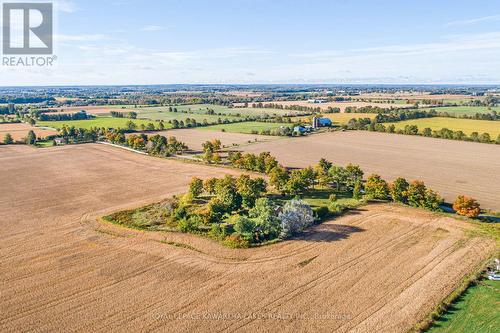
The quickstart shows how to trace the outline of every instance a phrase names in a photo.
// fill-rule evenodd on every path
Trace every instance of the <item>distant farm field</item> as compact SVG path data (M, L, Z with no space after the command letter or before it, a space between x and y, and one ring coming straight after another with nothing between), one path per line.
M57 131L50 129L46 129L34 127L24 123L7 123L5 124L0 124L0 141L2 141L7 133L10 133L15 141L19 141L27 137L28 131L33 130L38 138L44 138L48 136L57 134Z
M109 213L153 203L184 191L192 177L222 177L227 174L237 175L239 171L144 156L105 145L86 144L81 145L35 149L23 146L0 146L2 231L0 235L0 294L0 331L92 331L233 332L281 331L298 332L407 332L457 286L464 276L495 251L495 242L473 233L473 224L414 208L380 204L368 205L343 216L313 227L302 236L265 247L232 250L209 239L190 234L161 232L141 232L104 223L98 218Z
M288 123L279 123L257 122L240 122L242 123L225 124L203 127L199 129L205 130L222 131L238 133L244 133L251 134L256 131L257 133L261 133L262 131L269 130L273 130L278 129L282 127L293 127L293 125Z
M118 118L110 117L97 117L93 119L83 120L59 121L41 121L37 122L38 127L39 126L49 127L58 129L63 127L65 125L70 127L73 126L76 128L82 128L89 129L93 127L116 128L126 128L126 124L130 121L134 122L138 127L142 124L146 125L150 123L157 124L155 121L140 119ZM168 128L170 124L164 123L165 127Z
M275 104L279 104L285 106L291 106L295 105L315 108L321 108L322 110L326 110L330 107L335 108L340 108L341 112L344 112L347 107L357 107L357 108L370 106L388 109L395 108L401 108L412 107L414 104L390 103L382 102L384 103L372 102L338 102L316 103L310 103L306 101L276 101Z
M111 111L128 112L125 108L129 107L133 108L133 106L125 105L106 105L102 106L76 106L56 108L51 108L51 110L56 110L57 113L62 113L69 114L78 112L84 109L87 113L95 115L108 115Z
M227 119L231 121L240 119L242 118L232 116L224 115L223 116L217 115L211 115L196 113L171 112L163 110L155 110L150 109L146 110L141 110L138 114L138 118L140 119L163 120L167 122L173 120L184 121L188 118L193 119L202 124L205 120L209 123L216 123L220 120L222 121Z
M362 131L331 132L296 138L289 138L246 146L242 150L255 153L268 151L283 164L290 167L305 167L317 163L321 158L325 158L337 164L344 165L351 163L358 164L365 170L366 174L377 173L389 180L402 176L410 180L422 180L432 188L436 190L449 201L453 201L459 195L468 195L477 199L483 207L500 211L500 173L500 145L495 145L412 136Z
M489 133L494 140L500 133L500 121L477 120L469 119L462 119L442 117L434 117L432 118L427 118L415 119L392 123L395 125L396 129L404 129L406 125L416 125L420 131L427 127L433 130L440 130L443 128L447 128L451 130L458 131L460 130L469 135L473 132L484 133ZM386 126L391 123L385 123Z
M428 111L431 110L435 110L440 113L446 112L452 115L459 117L463 115L472 116L476 114L476 113L485 114L491 113L493 110L500 114L500 107L485 107L465 106L452 106L448 107L425 108L420 109Z
M258 116L267 115L271 116L278 115L282 115L298 113L297 111L292 111L279 109L263 108L250 108L252 107L244 108L245 107L232 108L225 106L210 104L193 104L191 105L178 105L155 107L142 107L133 109L140 113L147 112L157 112L159 111L168 112L171 108L186 112L190 114L201 114L206 115L210 111L227 116L245 117L246 116Z

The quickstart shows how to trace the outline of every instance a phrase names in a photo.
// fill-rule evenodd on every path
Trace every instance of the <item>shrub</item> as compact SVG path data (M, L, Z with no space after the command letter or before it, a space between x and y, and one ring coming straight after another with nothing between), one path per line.
M475 218L481 213L480 204L474 199L463 195L459 195L453 205L453 209L457 212L457 214L471 218Z
M311 207L301 200L292 200L284 206L283 210L278 217L281 222L281 230L280 237L285 238L289 237L294 234L302 231L308 226L312 224L314 220L312 211Z
M249 242L240 235L236 234L232 234L234 235L227 236L222 243L226 246L233 248L248 248L249 246Z
M194 215L187 218L185 218L179 221L178 220L177 227L181 232L193 232L198 230L198 226L203 223L202 222L200 217L196 215Z
M316 215L319 220L322 220L328 217L330 213L330 210L325 206L321 206L314 210L315 215Z
M335 194L331 194L330 193L329 198L330 203L332 203L336 201L337 201L337 195Z

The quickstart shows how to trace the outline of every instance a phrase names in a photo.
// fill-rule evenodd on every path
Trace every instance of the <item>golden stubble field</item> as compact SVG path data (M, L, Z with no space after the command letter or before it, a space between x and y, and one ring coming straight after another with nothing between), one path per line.
M376 173L390 180L403 176L409 180L423 180L426 184L439 192L446 199L451 202L459 195L463 194L476 198L486 208L500 211L500 146L498 145L411 136L360 131L346 131L325 133L252 145L242 148L243 151L257 153L263 151L268 151L277 158L283 165L291 167L306 167L317 163L321 158L325 158L336 164L343 165L351 163L360 165L367 174Z
M0 246L0 328L1 332L32 331L145 331L210 332L217 331L404 332L427 314L433 306L452 291L464 275L472 270L495 249L494 243L467 233L468 223L418 210L389 205L370 205L341 218L320 225L300 238L260 248L236 250L225 248L210 240L180 233L148 233L125 229L97 221L98 217L110 212L141 205L182 192L192 176L221 176L232 171L143 156L104 145L91 144L37 149L24 146L0 146L1 183L0 202L1 219ZM192 248L175 247L161 241L182 243Z

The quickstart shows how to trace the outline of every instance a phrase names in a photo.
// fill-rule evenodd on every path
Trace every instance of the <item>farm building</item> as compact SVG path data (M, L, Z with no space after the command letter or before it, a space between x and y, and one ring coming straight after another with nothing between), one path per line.
M313 128L326 127L332 126L332 122L331 119L327 118L314 117L312 123Z
M303 134L307 132L307 129L303 126L295 126L293 129L293 131L299 133Z

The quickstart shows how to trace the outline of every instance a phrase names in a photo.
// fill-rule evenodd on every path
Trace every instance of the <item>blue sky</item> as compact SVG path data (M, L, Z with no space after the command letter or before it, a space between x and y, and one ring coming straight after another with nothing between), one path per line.
M423 0L375 1L339 0L335 1L233 0L174 0L152 1L122 0L80 1L58 0L56 41L57 67L50 69L8 69L0 67L0 85L137 84L186 83L500 83L500 1L431 1Z

